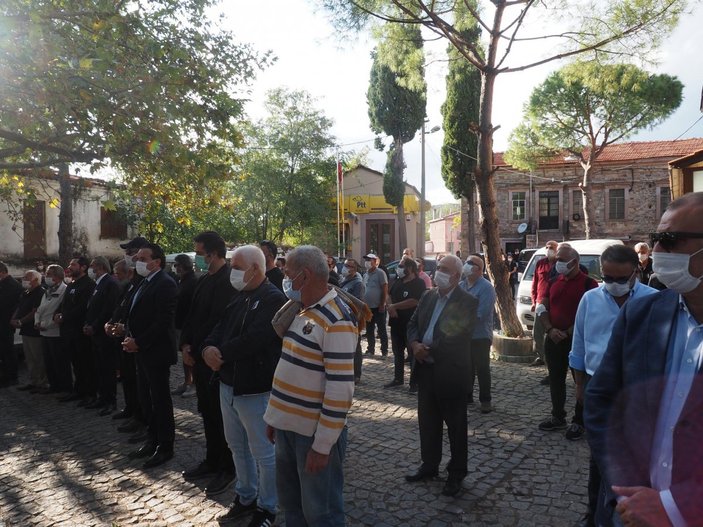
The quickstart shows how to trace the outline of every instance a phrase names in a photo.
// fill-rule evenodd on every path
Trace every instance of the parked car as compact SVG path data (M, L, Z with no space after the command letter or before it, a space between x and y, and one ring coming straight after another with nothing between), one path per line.
M519 254L517 263L518 265L518 280L521 280L523 274L526 268L529 261L537 249L522 249Z
M525 328L531 330L535 322L534 314L531 310L532 301L531 296L532 285L536 264L546 257L546 251L544 247L535 251L526 267L518 287L516 307L518 317ZM587 269L589 275L598 281L602 282L600 263L600 256L605 249L612 245L623 244L622 240L612 239L593 239L589 240L577 240L567 242L580 254L580 264Z

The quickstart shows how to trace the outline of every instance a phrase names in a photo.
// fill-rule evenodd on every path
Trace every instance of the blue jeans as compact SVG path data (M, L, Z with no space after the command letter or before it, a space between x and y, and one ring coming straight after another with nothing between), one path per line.
M225 437L232 454L237 476L235 491L243 504L249 504L258 498L257 506L275 515L277 504L276 481L276 459L275 448L266 437L266 425L263 418L271 392L249 395L234 396L231 386L220 382L220 398Z
M286 527L322 527L345 526L343 502L343 464L347 440L347 427L342 430L339 438L330 451L328 465L318 474L310 474L305 471L306 458L315 438L301 435L290 431L276 430L276 461L278 492L281 508L285 516Z

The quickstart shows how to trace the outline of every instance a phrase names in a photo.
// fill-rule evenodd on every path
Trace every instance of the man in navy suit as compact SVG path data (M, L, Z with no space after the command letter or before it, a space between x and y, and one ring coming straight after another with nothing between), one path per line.
M437 288L427 291L422 297L408 324L407 335L410 348L416 361L411 374L411 383L416 382L418 386L418 419L422 464L416 472L406 476L406 481L415 482L437 476L442 455L443 423L446 423L451 455L450 461L447 466L448 478L441 494L453 497L461 491L461 483L467 473L468 454L467 431L467 416L468 390L471 367L471 342L478 309L478 299L458 287L462 274L462 261L455 256L447 255L439 262L435 276Z
M163 269L165 265L165 256L161 247L155 244L149 244L139 250L134 259L136 263L136 272L145 278L133 296L127 322L127 336L122 343L123 351L136 354L138 370L139 394L148 427L148 439L144 445L130 454L131 458L149 457L142 467L149 468L159 466L172 458L175 433L174 415L169 383L170 366L177 362L174 321L178 290L176 283Z
M703 378L701 366L703 359L703 191L684 195L671 203L662 217L657 232L651 235L653 268L668 290L626 303L615 324L607 350L586 391L585 420L593 456L603 476L597 515L597 525L656 526L703 526L703 450L699 447L703 434Z

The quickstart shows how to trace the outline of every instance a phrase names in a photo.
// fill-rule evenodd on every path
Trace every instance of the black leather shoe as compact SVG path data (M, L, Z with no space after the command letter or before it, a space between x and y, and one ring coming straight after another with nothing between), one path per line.
M405 475L405 480L408 482L416 482L432 478L438 475L438 469L431 470L420 468L416 473Z
M131 459L135 459L149 457L153 456L157 450L157 446L155 443L148 441L139 448L129 453L128 456Z
M462 487L462 480L451 478L449 478L446 482L442 490L442 495L452 497L457 495L461 491Z
M105 406L105 402L99 399L93 399L92 402L88 403L84 406L84 408L89 409L100 409Z
M221 494L227 491L235 477L235 473L225 472L219 472L206 486L205 490L206 496L211 497Z
M69 393L69 394L59 397L56 399L60 402L71 402L80 400L82 398L76 393Z
M394 380L386 384L384 384L384 388L389 388L403 385L404 384L403 381L397 380L394 379Z
M112 416L112 419L118 420L123 419L128 419L132 417L132 412L127 410L128 409L123 409L116 413Z
M111 404L105 405L98 413L99 416L106 416L110 415L116 411L116 404L112 403Z
M206 477L211 477L217 474L217 470L210 465L207 461L202 461L201 463L186 470L182 471L182 475L185 480L189 481L198 479Z
M142 425L138 420L133 419L117 427L118 432L125 433L133 433L137 432L141 427L142 429Z
M540 385L547 386L550 384L549 376L545 376L544 378L540 380Z
M79 407L87 408L91 406L97 402L97 399L94 397L83 397L78 403L76 406Z
M131 444L136 444L141 443L149 439L149 435L146 429L140 429L128 438L127 442Z
M161 465L173 458L174 455L173 448L165 448L158 446L153 454L142 466L145 469L153 468Z

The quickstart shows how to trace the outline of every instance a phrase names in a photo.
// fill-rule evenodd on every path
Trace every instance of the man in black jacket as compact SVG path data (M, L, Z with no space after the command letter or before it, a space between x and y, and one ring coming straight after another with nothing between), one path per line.
M192 302L193 297L197 283L192 260L187 254L180 254L175 257L174 267L174 271L178 278L178 287L179 291L175 317L175 325L178 343L181 339L181 333L185 324ZM183 397L189 397L195 394L195 389L193 375L193 367L183 363L184 377L184 383L171 391L172 395L179 395Z
M81 399L78 406L86 406L95 403L97 386L93 367L90 337L83 333L83 329L87 307L94 290L95 282L86 275L90 263L86 257L81 256L71 260L66 274L74 279L67 287L61 305L54 316L54 320L60 327L60 332L65 348L70 355L75 379L73 393L59 399L62 403Z
M165 256L161 247L155 244L148 244L135 255L136 272L145 278L132 297L127 323L127 336L122 343L123 351L135 354L138 370L139 396L148 426L148 439L143 446L130 454L130 458L149 457L142 467L149 468L159 466L172 458L175 435L175 424L169 382L170 366L176 363L176 346L173 322L177 297L177 286L174 280L164 272Z
M118 301L120 293L119 286L116 279L112 276L109 262L103 257L97 257L92 260L88 274L95 277L96 285L88 304L83 330L84 334L91 338L93 347L93 364L98 383L98 398L95 403L85 406L89 409L98 409L100 416L111 415L116 409L116 371L120 351L117 341L106 335L104 326L109 321Z
M225 259L226 251L224 240L215 231L205 231L194 238L196 254L204 259L208 271L199 278L193 296L189 312L185 320L181 336L180 346L184 364L192 366L198 402L198 410L202 414L206 444L206 456L204 461L184 471L182 475L187 481L207 477L211 478L205 489L207 496L212 496L225 492L235 476L234 463L225 438L220 408L219 385L216 374L204 361L201 353L203 341L219 322L235 291L230 282L230 267Z
M17 307L22 290L22 286L9 274L9 269L5 263L0 262L0 387L17 384L17 359L14 348L14 328L10 324L10 320Z
M231 521L251 512L256 514L250 525L270 525L274 522L277 503L275 476L275 448L266 437L266 425L263 419L271 390L273 376L281 351L281 341L271 325L272 318L287 300L282 292L266 278L264 253L257 247L250 245L237 248L232 256L231 284L240 292L227 307L223 318L204 342L203 358L212 369L219 372L221 405L225 435L233 456L237 472L236 499L228 512L219 521Z

